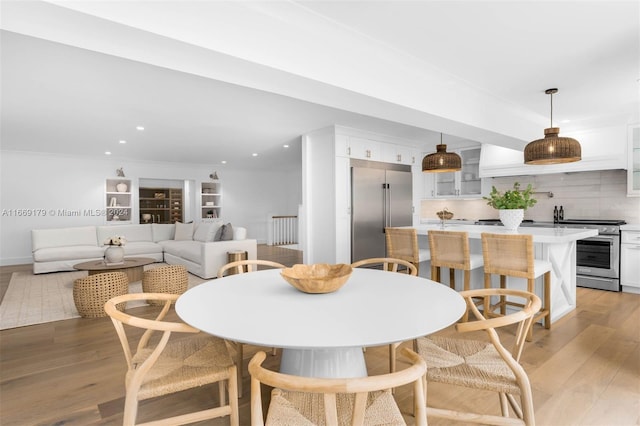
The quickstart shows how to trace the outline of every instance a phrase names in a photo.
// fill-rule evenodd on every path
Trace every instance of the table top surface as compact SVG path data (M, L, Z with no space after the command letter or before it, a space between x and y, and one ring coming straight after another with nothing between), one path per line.
M465 309L465 302L457 292L437 282L404 274L356 267L345 285L336 292L325 294L308 294L295 289L282 278L278 269L266 270L230 276L200 284L181 295L176 304L176 311L183 321L207 333L231 340L270 347L308 349L341 348L379 345L408 340L438 331L452 324L461 317Z
M125 258L123 263L119 264L108 265L102 260L98 260L85 262L74 265L74 269L81 270L89 271L102 270L115 270L139 267L149 264L156 262L153 258L138 257L128 257L130 258Z

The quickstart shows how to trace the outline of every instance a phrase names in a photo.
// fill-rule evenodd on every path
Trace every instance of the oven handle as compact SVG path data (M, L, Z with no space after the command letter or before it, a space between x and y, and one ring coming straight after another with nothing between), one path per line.
M586 238L582 240L577 240L580 241L593 241L608 242L612 245L615 241L616 236L599 236L597 237L592 237Z

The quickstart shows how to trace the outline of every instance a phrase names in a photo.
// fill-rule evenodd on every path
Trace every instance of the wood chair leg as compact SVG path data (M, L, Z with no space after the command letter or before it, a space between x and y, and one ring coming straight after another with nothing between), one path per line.
M551 305L551 273L547 271L544 275L543 303L544 303L543 309L547 310L547 313L544 318L544 325L546 329L550 329L551 325L550 315Z
M503 417L509 417L509 405L508 400L506 394L501 392L499 395L500 400L501 412Z
M454 290L455 290L456 286L455 285L455 269L451 268L449 268L449 274L450 288Z
M222 406L226 405L226 390L224 381L219 381L218 384L218 390L219 394L220 406ZM231 399L232 398L230 394L230 401Z
M236 357L237 379L238 398L243 398L243 343L236 343L237 354Z
M506 315L506 297L504 296L500 296L500 311L501 315ZM506 286L506 276L502 275L500 275L500 288L505 290Z
M434 281L439 281L438 277L439 273L439 268L435 266L431 266L431 280Z
M532 292L530 293L535 293L535 280L533 279L528 279L527 282L527 291ZM528 331L527 332L526 341L532 341L533 329L533 328L535 321L535 316L533 322L532 320Z

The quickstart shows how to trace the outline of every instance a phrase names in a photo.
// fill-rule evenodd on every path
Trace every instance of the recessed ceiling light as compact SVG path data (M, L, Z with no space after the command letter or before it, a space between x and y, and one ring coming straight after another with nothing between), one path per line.
M106 151L105 154L106 155L111 155L111 152L110 151Z
M128 142L125 140L120 140L119 143L121 144L125 144Z
M145 129L143 126L139 125L135 127L137 128L136 129L140 131L146 130Z
M222 160L221 162L222 164L226 164L228 162L226 160Z
M258 155L258 153L253 153L252 155L253 157L257 157Z
M289 148L289 145L286 144L282 146L285 148Z

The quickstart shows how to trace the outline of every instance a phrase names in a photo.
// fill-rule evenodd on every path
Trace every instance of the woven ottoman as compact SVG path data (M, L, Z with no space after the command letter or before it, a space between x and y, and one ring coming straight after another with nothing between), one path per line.
M144 271L142 281L142 290L146 293L154 293L183 294L188 288L188 273L186 267L181 265L171 265L156 268ZM161 305L164 303L157 301L147 301L151 305Z
M104 304L110 299L116 296L127 294L129 289L129 281L126 274L122 272L109 272L91 275L85 278L76 279L74 282L73 293L74 302L81 317L88 318L95 318L107 316L104 310ZM125 307L124 303L117 305L118 310L122 311Z

